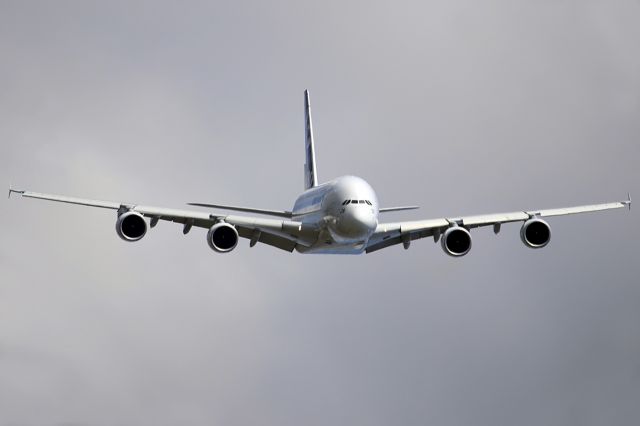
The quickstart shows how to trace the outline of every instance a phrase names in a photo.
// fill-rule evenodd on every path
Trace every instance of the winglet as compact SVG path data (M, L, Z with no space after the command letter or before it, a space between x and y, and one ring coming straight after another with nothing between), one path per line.
M15 190L13 189L11 184L9 185L8 198L11 198L11 194L14 193L24 194L25 191L23 190Z
M628 198L627 200L622 202L622 203L627 205L630 212L631 208L631 205L632 201L630 196L630 192L628 192Z

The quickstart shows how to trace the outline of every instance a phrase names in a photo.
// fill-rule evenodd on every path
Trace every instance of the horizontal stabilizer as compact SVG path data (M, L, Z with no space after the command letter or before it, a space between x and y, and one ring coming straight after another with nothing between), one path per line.
M271 210L241 207L236 206L220 205L201 203L187 203L188 205L195 206L228 210L253 213L267 215L289 218L293 217L292 216L292 212L288 211Z
M379 208L379 212L381 213L398 211L411 210L417 209L420 207L418 206L403 206L401 207Z

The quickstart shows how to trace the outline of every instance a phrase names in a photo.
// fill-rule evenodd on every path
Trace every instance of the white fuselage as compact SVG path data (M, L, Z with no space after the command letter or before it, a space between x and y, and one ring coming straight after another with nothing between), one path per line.
M319 237L308 246L298 245L296 250L303 252L344 254L349 253L357 254L363 251L369 238L377 227L379 207L377 196L371 186L363 179L353 176L344 176L310 189L301 194L297 199L292 210L294 220L302 222L303 227L313 231Z

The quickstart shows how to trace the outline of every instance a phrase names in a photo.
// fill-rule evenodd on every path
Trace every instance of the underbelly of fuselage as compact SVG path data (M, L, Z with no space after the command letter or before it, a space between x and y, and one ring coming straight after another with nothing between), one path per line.
M304 254L360 254L364 252L365 248L365 242L353 243L331 243L323 242L321 243L317 243L309 247L299 245L295 247L297 251Z
M359 254L364 252L369 235L369 233L355 237L341 235L328 224L324 223L318 230L314 241L308 245L300 244L296 245L296 250L301 253L312 254Z

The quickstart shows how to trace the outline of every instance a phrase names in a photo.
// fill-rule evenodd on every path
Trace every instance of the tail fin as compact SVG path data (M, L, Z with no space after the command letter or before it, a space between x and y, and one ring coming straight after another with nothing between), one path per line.
M309 189L318 185L314 144L309 95L309 91L305 90L304 94L305 102L305 147L306 161L304 167L304 177L305 189Z

